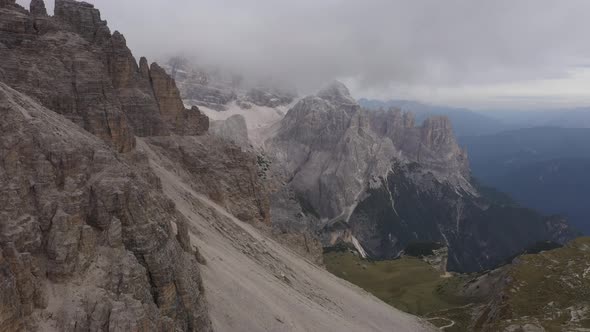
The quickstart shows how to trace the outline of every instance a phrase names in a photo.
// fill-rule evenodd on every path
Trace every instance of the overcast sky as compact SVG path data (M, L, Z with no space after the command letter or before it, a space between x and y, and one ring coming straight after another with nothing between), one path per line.
M151 59L162 58L175 53L194 55L203 63L236 69L259 75L285 79L297 85L300 90L308 92L333 79L340 79L348 83L355 97L414 99L426 102L478 108L516 108L573 106L590 105L590 1L578 0L291 0L87 0L99 8L112 29L123 33L136 56L146 55ZM48 7L53 8L53 0L46 0ZM18 0L23 4L30 1Z

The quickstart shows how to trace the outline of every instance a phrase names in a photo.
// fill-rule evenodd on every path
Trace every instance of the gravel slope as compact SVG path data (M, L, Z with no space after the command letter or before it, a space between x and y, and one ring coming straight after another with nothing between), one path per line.
M280 245L251 226L236 219L214 203L194 191L173 173L181 171L162 166L169 164L140 141L139 146L147 152L154 170L161 179L165 193L176 203L177 209L189 219L192 243L197 246L208 263L201 268L212 321L216 331L417 331L437 331L434 327L414 316L398 311L359 288L334 276Z

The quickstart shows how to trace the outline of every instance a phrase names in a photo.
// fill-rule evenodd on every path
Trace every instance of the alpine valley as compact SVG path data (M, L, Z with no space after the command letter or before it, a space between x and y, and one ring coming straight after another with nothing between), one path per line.
M333 81L311 96L300 96L293 88L271 82L262 83L215 71L177 56L160 64L133 55L120 31L112 32L94 4L72 0L55 0L54 15L49 15L43 0L32 0L26 9L12 0L0 1L0 331L550 331L584 331L590 328L590 243L559 215L545 216L473 181L467 152L458 145L449 118L435 115L417 123L413 113L397 109L367 110L360 106L343 83Z

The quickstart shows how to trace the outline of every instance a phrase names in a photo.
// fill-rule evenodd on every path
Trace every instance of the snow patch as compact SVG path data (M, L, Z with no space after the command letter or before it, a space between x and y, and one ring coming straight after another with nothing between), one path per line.
M368 256L366 252L356 237L352 236L352 243L361 256L363 258L367 258Z
M293 104L281 106L274 108L254 105L249 109L243 109L234 102L227 105L227 111L217 111L203 106L199 106L199 109L211 119L216 121L225 120L234 115L241 115L245 118L248 131L248 135L251 142L254 146L260 147L271 134L273 125L279 123L284 117Z

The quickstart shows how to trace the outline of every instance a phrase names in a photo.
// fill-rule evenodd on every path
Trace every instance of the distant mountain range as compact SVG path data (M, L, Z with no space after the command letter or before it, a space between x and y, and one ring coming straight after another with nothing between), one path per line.
M446 115L450 119L456 136L470 136L491 134L514 128L514 127L500 120L493 117L462 108L457 108L442 106L429 105L414 101L404 100L392 100L386 101L363 99L358 100L361 107L372 110L396 108L406 111L410 111L415 114L417 123L421 123L430 116L439 115Z
M535 128L512 130L492 135L460 137L460 144L467 149L473 175L485 185L494 187L509 194L522 205L550 214L558 213L568 216L571 222L586 234L590 234L590 207L588 200L590 191L590 129L540 127Z
M358 102L362 107L375 110L379 109L398 108L404 111L410 111L414 113L418 123L433 115L444 115L449 117L453 126L456 136L470 136L489 135L513 129L539 127L586 128L590 128L590 107L580 108L529 111L507 110L492 110L478 111L462 108L434 105L408 100L391 100L385 101L361 98Z
M360 99L359 103L362 107L373 110L393 108L414 112L418 124L431 115L444 115L450 118L455 133L461 146L467 149L473 176L483 185L492 187L508 194L521 205L533 208L547 214L561 214L567 216L575 226L586 234L590 234L590 206L587 201L590 196L590 128L590 108L582 108L558 110L523 111L473 111L468 109L429 105L418 102L405 100L391 100L387 101Z
M478 112L510 125L518 127L538 127L547 126L569 128L590 128L590 107L584 108L560 109L549 110L529 111L509 111L504 110L484 111Z

